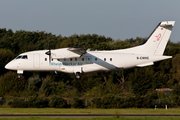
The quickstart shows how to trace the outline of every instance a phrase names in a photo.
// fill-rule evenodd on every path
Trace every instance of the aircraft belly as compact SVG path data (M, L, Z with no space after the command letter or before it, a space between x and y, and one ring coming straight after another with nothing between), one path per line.
M84 65L82 68L83 73L93 72L96 71L108 71L111 69L106 67L105 67L98 64L94 64L96 63L89 65Z
M76 66L61 66L59 70L59 71L67 73L74 73L76 70L76 72L80 72L81 74L81 67L80 66L74 67Z

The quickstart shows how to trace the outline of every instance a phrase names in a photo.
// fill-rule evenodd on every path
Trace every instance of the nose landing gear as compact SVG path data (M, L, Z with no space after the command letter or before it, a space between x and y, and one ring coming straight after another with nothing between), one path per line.
M19 73L17 77L18 77L19 80L21 77Z
M20 78L21 76L19 75L23 74L23 70L17 70L18 76L16 77Z

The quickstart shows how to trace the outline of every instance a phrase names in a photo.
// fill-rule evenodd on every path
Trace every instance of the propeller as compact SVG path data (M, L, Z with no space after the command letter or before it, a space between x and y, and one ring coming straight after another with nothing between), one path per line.
M49 66L51 63L51 51L50 46L50 42L48 42L49 50L50 51L48 51L44 54L49 55Z

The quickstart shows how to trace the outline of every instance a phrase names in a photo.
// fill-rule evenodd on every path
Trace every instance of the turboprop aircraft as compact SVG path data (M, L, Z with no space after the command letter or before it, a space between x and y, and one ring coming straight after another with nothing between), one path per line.
M11 70L17 70L17 74L23 74L24 71L58 71L68 73L74 73L78 79L81 73L85 73L101 71L113 71L126 69L136 67L143 67L155 64L154 62L172 58L172 56L163 56L164 51L170 36L173 27L176 21L163 21L165 22L160 22L144 44L134 47L125 49L105 51L90 51L80 47L66 48L58 49L50 50L52 49L47 50L43 50L27 52L23 53L19 55L13 60L8 63L4 68Z

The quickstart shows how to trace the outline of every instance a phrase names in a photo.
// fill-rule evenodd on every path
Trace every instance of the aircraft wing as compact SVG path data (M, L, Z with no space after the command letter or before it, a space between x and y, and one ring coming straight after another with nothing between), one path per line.
M52 55L51 53L52 56L50 57L57 59L72 58L76 58L81 57L84 53L85 55L86 51L85 48L79 47L73 47L71 48L66 48L60 49L52 50Z
M80 55L80 56L86 53L86 52L85 48L79 47L72 47L74 48L70 48L66 49L68 50L75 53Z

